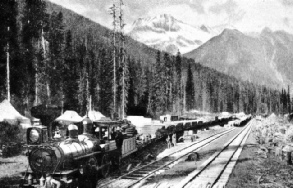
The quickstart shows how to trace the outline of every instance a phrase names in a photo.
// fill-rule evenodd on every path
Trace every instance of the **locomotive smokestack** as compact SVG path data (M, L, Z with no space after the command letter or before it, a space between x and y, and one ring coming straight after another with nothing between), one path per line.
M92 135L93 133L93 123L88 117L84 119L83 122L83 134L88 134Z
M69 138L72 139L77 139L78 137L78 127L76 125L72 124L71 123L68 127L69 134Z

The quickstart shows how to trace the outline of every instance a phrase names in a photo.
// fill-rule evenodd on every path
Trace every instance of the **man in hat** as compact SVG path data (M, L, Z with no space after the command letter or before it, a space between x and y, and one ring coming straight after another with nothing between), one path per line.
M171 148L171 144L170 137L168 134L166 140L168 149Z
M54 188L56 185L56 188L60 188L61 185L60 182L52 178L51 174L47 173L46 176L45 184L44 184L43 188Z
M123 134L121 132L121 128L118 126L116 129L116 134L115 139L116 145L119 151L122 152L121 150L123 142Z
M96 188L97 182L97 177L98 173L95 166L94 166L90 164L85 164L87 165L81 165L79 171L79 172L77 176L78 180L78 188Z

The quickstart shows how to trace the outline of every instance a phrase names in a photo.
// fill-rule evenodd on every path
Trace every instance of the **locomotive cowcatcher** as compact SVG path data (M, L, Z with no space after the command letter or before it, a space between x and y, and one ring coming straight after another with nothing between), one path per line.
M121 128L125 121L97 121L93 122L87 118L83 119L82 134L78 134L78 127L75 125L68 125L68 138L56 140L48 138L48 134L47 127L43 126L38 126L32 127L27 130L27 137L28 151L27 153L30 169L26 171L21 182L20 187L40 187L44 186L45 178L50 174L53 178L61 183L61 187L78 187L82 181L86 181L86 187L91 187L91 184L95 184L99 178L108 176L112 167L119 167L121 159L137 151L135 131L133 134L126 134L121 132Z

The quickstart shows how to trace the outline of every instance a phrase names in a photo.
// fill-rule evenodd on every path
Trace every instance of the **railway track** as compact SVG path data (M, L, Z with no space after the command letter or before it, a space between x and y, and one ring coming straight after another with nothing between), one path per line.
M178 149L177 151L167 154L168 155L148 164L146 164L135 169L116 178L116 179L105 182L98 182L98 187L105 188L122 188L138 186L145 180L149 178L154 175L159 174L179 163L181 161L185 159L190 153L195 152L201 149L225 135L229 133L236 128L231 128L231 129L215 134L209 137L199 141L192 144Z
M173 187L180 188L210 188L214 187L217 188L224 188L235 165L244 145L249 134L251 130L251 123L249 123L241 132L236 135L226 143L224 147L221 151L217 152L213 155L204 163L196 170L191 173L184 179L178 184Z

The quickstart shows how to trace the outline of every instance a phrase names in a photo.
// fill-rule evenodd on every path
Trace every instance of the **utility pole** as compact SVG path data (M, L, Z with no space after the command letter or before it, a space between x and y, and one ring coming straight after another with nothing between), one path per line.
M7 99L10 103L10 69L9 54L9 43L7 39L7 49L6 53L7 57L7 68L6 66L7 70ZM7 31L9 32L10 31L10 27L7 27Z
M113 114L115 114L116 110L116 6L114 2L113 5L110 9L112 11L111 13L113 16Z

